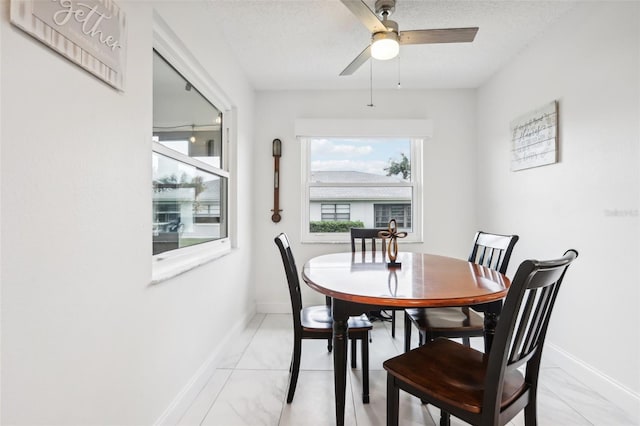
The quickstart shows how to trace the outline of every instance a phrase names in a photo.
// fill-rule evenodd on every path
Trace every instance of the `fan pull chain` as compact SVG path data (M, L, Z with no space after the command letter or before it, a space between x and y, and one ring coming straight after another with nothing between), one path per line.
M373 100L373 78L372 76L373 72L372 67L373 69L373 58L371 58L369 59L370 65L370 103L366 105L370 107L374 107Z
M397 75L398 79L397 88L400 89L401 89L400 75L400 55L398 55L397 58Z

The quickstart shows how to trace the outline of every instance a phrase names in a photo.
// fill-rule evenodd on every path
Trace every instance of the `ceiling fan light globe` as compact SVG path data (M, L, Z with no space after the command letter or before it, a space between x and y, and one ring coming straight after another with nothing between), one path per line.
M371 56L376 59L381 60L388 60L396 57L399 52L399 43L397 38L397 34L393 32L387 33L378 33L373 36L373 42L371 46Z

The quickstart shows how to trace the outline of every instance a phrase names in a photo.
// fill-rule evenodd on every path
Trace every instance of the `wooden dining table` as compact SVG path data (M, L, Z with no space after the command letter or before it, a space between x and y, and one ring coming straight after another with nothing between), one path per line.
M464 260L432 254L401 252L396 260L400 265L389 266L387 258L380 252L374 253L348 252L322 255L312 258L303 266L302 279L313 289L332 298L334 375L336 424L340 426L344 425L347 360L347 321L350 316L356 316L376 309L393 308L440 307L471 306L484 313L484 328L485 350L489 351L503 300L511 283L507 277L496 271Z

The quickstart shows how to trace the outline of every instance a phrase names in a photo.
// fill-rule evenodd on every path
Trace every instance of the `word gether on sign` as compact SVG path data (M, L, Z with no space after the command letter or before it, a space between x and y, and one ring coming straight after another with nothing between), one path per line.
M71 0L50 0L55 2L58 1L64 9L56 12L53 16L53 20L57 25L62 26L66 25L71 18L81 25L82 32L91 37L97 37L100 42L109 47L113 52L117 48L122 48L120 41L109 35L105 35L103 31L99 29L103 20L109 20L113 16L108 16L104 13L99 12L97 5L91 6L84 3L75 3L76 7L74 9L74 4Z

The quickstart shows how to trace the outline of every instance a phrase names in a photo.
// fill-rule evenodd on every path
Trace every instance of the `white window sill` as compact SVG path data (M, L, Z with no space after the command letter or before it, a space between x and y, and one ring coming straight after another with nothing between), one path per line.
M170 251L153 256L152 261L152 275L151 284L156 284L165 281L212 261L228 254L232 251L229 237L224 239L205 243Z

